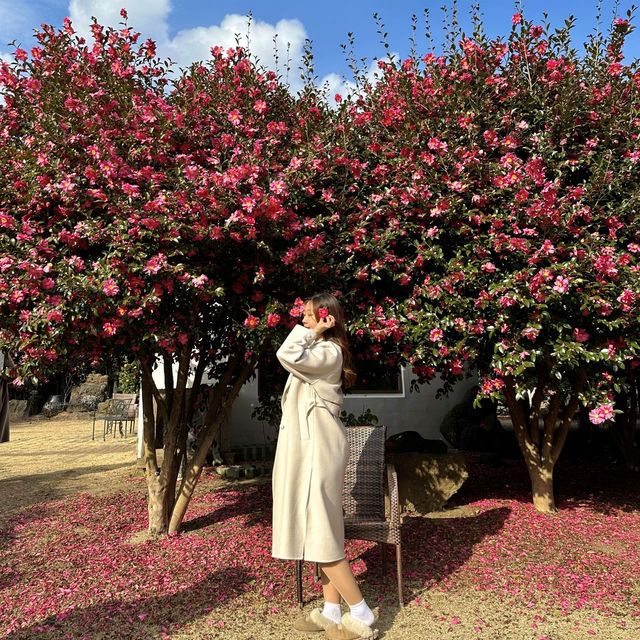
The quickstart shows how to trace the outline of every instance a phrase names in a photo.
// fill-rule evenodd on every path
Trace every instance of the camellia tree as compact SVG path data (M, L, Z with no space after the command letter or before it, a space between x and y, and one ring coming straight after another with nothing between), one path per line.
M353 329L381 339L392 339L423 382L441 374L445 389L469 373L479 376L480 396L505 400L531 478L534 506L542 512L554 512L553 469L580 403L590 408L590 419L598 425L614 417L613 394L629 385L624 371L638 365L639 251L640 74L637 63L626 64L621 52L632 18L615 20L607 37L594 33L581 57L570 45L571 20L559 31L528 22L516 13L508 40L488 40L476 15L474 35L466 37L454 23L442 55L413 56L399 64L381 60L377 84L363 84L361 95L340 105L338 119L344 131L343 163L358 162L358 176L352 177L358 195L343 228L343 272L354 279L354 297L369 305Z
M329 113L310 89L295 99L272 72L261 71L243 50L213 48L209 62L194 65L171 80L171 66L157 59L153 41L138 43L139 36L125 25L120 31L93 23L93 43L78 38L68 20L60 31L44 25L30 54L16 49L14 64L3 63L0 74L4 103L0 108L0 348L20 354L14 385L52 368L109 357L135 358L141 369L150 533L157 535L178 530L207 454L238 392L252 372L263 347L293 321L296 296L320 287L327 270L320 259L325 227L332 224L321 193L332 172L316 139ZM186 450L187 429L192 410L189 388L198 390L205 381L209 387L208 407L197 450L188 463L181 485L177 486L178 469ZM163 424L163 462L156 460L156 426ZM158 366L164 374L164 385L155 383L153 372Z

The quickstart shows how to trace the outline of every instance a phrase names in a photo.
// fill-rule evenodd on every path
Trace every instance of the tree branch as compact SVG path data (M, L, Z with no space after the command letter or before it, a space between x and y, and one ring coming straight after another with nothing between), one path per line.
M155 445L155 418L153 408L153 401L152 386L155 386L152 378L144 367L142 370L142 386L141 384L143 407L143 436L145 467L148 474L152 472L155 476L158 472L158 468Z
M147 377L152 394L152 397L155 399L158 410L165 424L168 422L168 408L165 400L160 393L153 379L152 370L146 362L140 361L142 375Z

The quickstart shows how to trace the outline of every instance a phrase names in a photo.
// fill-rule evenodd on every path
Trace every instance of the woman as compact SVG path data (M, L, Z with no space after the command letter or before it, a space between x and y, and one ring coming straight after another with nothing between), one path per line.
M8 442L10 439L10 431L8 413L9 394L7 378L3 376L5 367L12 368L14 364L9 355L0 351L0 443Z
M295 622L294 627L302 631L326 631L328 638L336 639L374 638L377 632L370 629L375 616L364 600L344 553L344 523L342 509L342 489L349 452L344 429L339 417L343 401L343 388L352 385L356 377L350 367L351 358L340 306L335 296L324 293L312 297L305 305L303 324L295 326L278 351L277 358L290 374L282 396L282 417L273 471L273 556L281 559L314 561L319 563L324 597L324 607ZM351 611L341 616L340 596L347 602Z

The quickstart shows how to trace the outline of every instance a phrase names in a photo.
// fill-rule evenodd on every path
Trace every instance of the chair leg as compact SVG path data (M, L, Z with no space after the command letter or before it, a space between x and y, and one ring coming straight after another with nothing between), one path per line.
M297 595L297 599L299 608L301 609L303 608L302 587L302 560L296 560L296 575Z
M386 563L386 546L387 546L385 542L381 542L382 568L382 579L383 583L386 583L387 570Z
M396 552L397 578L398 590L399 604L400 608L404 608L403 593L403 584L402 567L401 548L401 544L396 544Z

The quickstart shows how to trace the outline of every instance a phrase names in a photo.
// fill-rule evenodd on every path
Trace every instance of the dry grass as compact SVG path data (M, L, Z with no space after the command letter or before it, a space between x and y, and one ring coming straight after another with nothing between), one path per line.
M51 419L41 418L11 425L11 441L0 445L0 520L24 506L57 500L65 496L81 492L96 493L108 493L124 488L127 478L141 474L136 465L136 439L132 436L125 438L109 438L103 442L101 432L92 440L92 419L86 414L69 414L63 413ZM96 425L96 430L100 430L100 425Z

